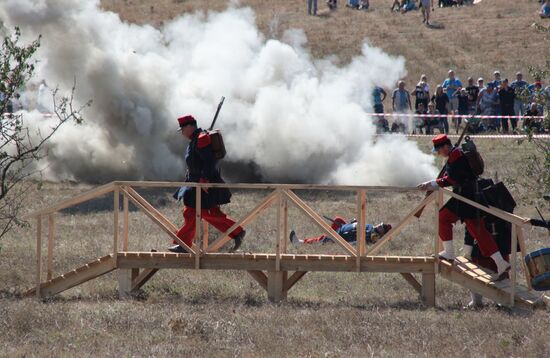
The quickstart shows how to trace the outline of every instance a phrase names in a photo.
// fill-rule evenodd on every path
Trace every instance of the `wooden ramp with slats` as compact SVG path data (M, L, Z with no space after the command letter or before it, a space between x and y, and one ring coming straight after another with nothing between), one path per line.
M511 280L507 279L497 282L492 282L491 277L495 274L493 271L482 268L463 257L458 257L454 264L447 261L440 261L439 266L441 276L447 279L498 303L505 305L510 305L510 300L512 288ZM521 307L530 309L544 306L543 295L530 290L522 285L516 284L515 289L515 293L514 304Z
M424 304L434 307L436 296L435 278L437 274L497 302L510 306L519 305L532 308L544 300L516 282L518 252L512 251L512 279L497 283L489 282L491 273L461 258L453 265L433 259L439 250L438 227L438 213L444 202L444 196L453 197L512 224L511 248L520 247L520 259L525 253L524 227L530 225L526 219L492 207L485 207L448 190L431 192L388 232L372 246L367 247L365 230L358 230L357 245L353 246L332 229L318 213L296 193L305 190L330 190L357 193L357 225L364 228L366 221L367 192L416 192L417 188L313 185L299 184L246 184L115 181L26 216L36 220L36 285L26 293L39 298L54 295L93 279L116 270L120 295L125 296L143 286L161 269L219 270L238 270L246 272L266 291L269 299L276 302L286 298L287 292L308 272L379 272L398 273L419 295ZM55 221L61 210L112 193L113 195L113 239L110 254L53 279ZM209 242L208 224L202 222L200 206L202 189L219 187L270 191L268 195L255 207L224 233L220 233L213 242ZM192 247L188 246L177 237L177 226L137 192L137 188L174 188L184 185L196 188L196 221L203 223L197 226ZM432 256L377 256L378 251L401 233L419 211L433 204L433 229ZM317 254L292 254L287 251L289 205L293 205L303 214L324 234L330 236L344 254L335 255ZM230 233L238 226L246 227L268 208L273 206L277 208L276 231L270 242L272 253L221 253L218 251L231 240ZM144 213L170 240L174 240L190 253L138 252L129 250L129 202ZM46 265L47 273L44 281L42 250L42 225L45 218L48 224ZM530 282L529 272L523 264L526 282ZM119 212L121 196L123 211ZM253 240L250 234L245 242ZM122 215L122 228L118 220Z
M98 277L99 277L116 269L116 263L112 255L107 255L78 268L40 284L40 291L39 295L43 297L54 295ZM27 296L36 294L36 286L25 292Z

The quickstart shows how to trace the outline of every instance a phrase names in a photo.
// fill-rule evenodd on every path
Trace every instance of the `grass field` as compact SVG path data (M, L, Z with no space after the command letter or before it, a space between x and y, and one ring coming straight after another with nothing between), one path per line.
M547 338L548 310L529 312L503 309L491 304L481 311L469 311L461 309L470 299L467 291L443 279L437 279L438 300L436 309L425 308L419 301L416 293L398 274L309 273L290 291L288 301L278 305L269 303L263 290L244 272L194 271L165 270L158 273L133 300L117 300L116 274L109 274L40 303L33 299L21 299L18 294L32 285L34 278L34 227L15 230L4 239L0 259L0 356L10 356L309 356L548 356L550 344ZM56 273L62 273L108 253L112 239L112 195L64 212L57 216L54 267ZM488 163L487 175L504 179L521 177L521 157L532 148L509 141L480 141L479 145ZM368 195L367 221L395 223L422 198L422 193ZM433 235L433 216L428 214L410 226L381 253L391 254L430 254ZM135 210L130 213L130 250L162 249L169 244L168 238L146 217ZM354 217L355 199L352 195L329 192L301 192L301 196L321 213ZM273 209L262 216L248 228L248 235L242 250L255 252L274 252L275 214ZM29 206L31 210L72 196L90 187L82 184L47 183L34 188ZM142 192L152 203L179 225L181 207L173 201L168 191L151 190ZM236 191L232 205L225 207L230 214L239 217L252 208L263 193ZM317 234L316 227L292 208L288 225L302 236ZM527 231L528 251L548 246L546 233L537 229ZM290 252L339 253L335 244L321 247L292 247ZM516 185L512 192L526 204L529 194ZM535 215L534 208L522 204L517 213L527 216ZM462 229L457 227L455 246L460 249ZM420 147L428 149L427 140L421 140Z
M319 17L307 16L305 0L280 0L274 1L240 0L241 6L250 6L255 10L258 27L267 38L279 38L288 28L299 28L305 31L312 54L316 57L336 56L344 63L360 53L362 42L366 39L372 44L393 55L403 56L406 60L407 75L405 79L409 89L413 89L421 74L426 73L432 89L446 78L449 68L453 68L464 83L469 76L491 78L494 70L500 70L503 78L507 77L513 80L517 71L523 71L526 80L533 80L527 75L529 65L542 65L550 55L550 49L544 45L543 35L536 33L531 25L540 20L536 14L540 6L536 0L485 0L478 5L459 8L436 8L432 20L439 25L440 29L427 28L421 24L422 16L419 10L404 14L390 12L391 0L371 0L371 11L366 12L347 9L343 0L338 1L340 8L331 13L322 0L319 1ZM210 9L220 11L226 8L228 2L224 0L157 0L153 5L148 0L101 0L103 8L117 12L126 21L138 23L148 23L158 26L164 22L185 13Z
M548 335L549 309L530 312L500 308L490 303L481 311L463 310L470 294L461 287L437 278L437 308L427 308L421 304L415 291L398 274L308 273L289 293L288 300L280 304L269 303L263 290L244 272L161 270L134 299L118 300L116 275L111 273L42 302L19 297L34 282L35 268L34 226L15 229L2 239L0 255L0 357L62 356L127 357L161 356L268 357L409 357L413 356L460 357L545 357L550 355ZM319 17L305 15L305 1L291 0L266 1L242 0L241 4L255 8L259 28L267 37L279 37L285 29L297 27L305 29L313 55L320 57L336 54L344 63L359 52L363 38L392 54L405 56L407 63L409 87L423 73L428 74L432 85L444 78L449 67L455 68L462 80L469 75L489 77L495 68L510 77L517 69L527 72L528 64L541 64L550 54L541 37L530 28L539 2L532 0L485 0L479 6L456 9L435 9L435 20L444 28L432 30L422 26L419 12L403 15L389 13L390 0L372 0L373 11L365 13L344 8L330 14L323 8ZM63 212L57 216L54 269L57 275L109 253L112 243L112 197L106 197ZM486 176L505 180L520 205L516 213L530 218L537 214L532 204L544 205L522 184L524 157L534 151L531 145L509 140L480 140L477 144L487 163ZM158 25L185 12L208 9L223 10L227 1L201 0L159 0L154 2L139 0L102 0L103 7L120 13L122 18L132 22ZM430 254L433 241L433 216L428 214L413 223L380 253L414 255ZM395 223L422 199L422 192L368 196L367 221ZM133 209L130 214L130 250L164 249L171 242L146 216ZM36 183L29 196L28 209L32 211L75 195L91 187L82 183ZM355 196L330 192L301 192L301 197L323 214L355 217ZM242 250L258 252L274 252L275 210L270 210L250 225ZM151 190L141 192L176 224L181 225L181 206L173 201L169 191ZM224 209L230 214L239 218L261 200L263 192L235 191L232 203ZM302 237L318 233L313 224L291 208L289 225ZM539 228L526 231L528 252L548 246L548 234ZM340 253L335 244L321 247L293 247L290 252ZM455 248L461 248L463 229L455 228ZM418 139L420 147L429 151L429 139Z

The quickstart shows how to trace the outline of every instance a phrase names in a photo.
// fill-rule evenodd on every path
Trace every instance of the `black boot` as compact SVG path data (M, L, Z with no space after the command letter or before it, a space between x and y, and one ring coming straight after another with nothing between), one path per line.
M188 253L186 249L179 245L175 245L168 248L168 251L175 253Z
M234 244L233 248L230 249L229 252L234 252L239 249L246 234L246 231L244 230L243 229L240 233L233 238L234 242Z

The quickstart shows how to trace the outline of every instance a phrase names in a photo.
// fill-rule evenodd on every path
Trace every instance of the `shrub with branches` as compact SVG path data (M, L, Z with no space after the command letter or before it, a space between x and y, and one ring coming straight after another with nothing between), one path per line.
M33 76L36 62L32 59L40 45L40 37L29 44L20 45L20 31L17 27L14 32L3 36L2 40L0 62L0 197L0 239L16 225L26 224L21 218L21 212L29 187L33 183L27 178L41 174L36 164L47 155L46 147L48 142L61 126L68 122L80 123L83 121L82 112L91 102L77 108L73 107L73 102L76 85L75 81L69 96L60 96L58 88L52 92L54 107L52 119L47 122L51 124L46 131L32 130L39 126L29 126L23 113L11 113L11 105L18 93Z
M550 192L550 139L537 137L533 136L534 131L527 129L529 142L534 144L536 151L528 155L525 159L525 169L524 184L539 197ZM531 93L526 89L522 91L517 95L525 102L532 102L536 103L543 108L547 108L545 116L543 120L543 126L546 132L550 132L550 91L543 88L539 93ZM529 68L529 72L532 77L544 81L550 78L550 60L547 59L545 65L537 67L533 66ZM544 39L546 46L550 46L550 27L535 23L533 27L544 35Z

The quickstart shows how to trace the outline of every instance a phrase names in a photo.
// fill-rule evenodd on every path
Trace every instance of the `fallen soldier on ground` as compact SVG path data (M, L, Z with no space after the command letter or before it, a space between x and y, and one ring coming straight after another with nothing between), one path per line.
M357 238L357 221L353 220L348 224L343 217L337 216L333 219L330 219L332 223L331 227L347 242L351 244L356 244ZM366 237L366 243L370 244L374 244L392 228L389 224L381 223L377 225L369 224L365 225ZM292 244L296 245L303 244L324 244L336 241L333 238L327 235L320 235L320 236L303 239L299 239L295 231L293 229L290 233L289 238Z

